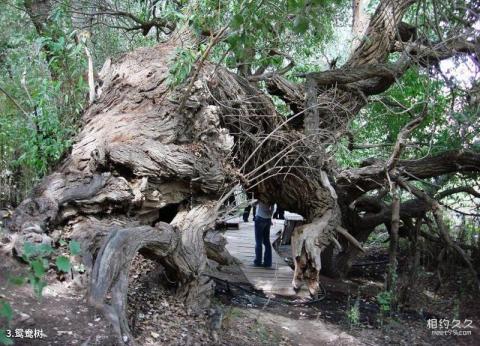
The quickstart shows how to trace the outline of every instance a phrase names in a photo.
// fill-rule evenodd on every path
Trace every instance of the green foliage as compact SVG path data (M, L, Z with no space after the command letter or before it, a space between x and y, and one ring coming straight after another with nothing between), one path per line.
M346 312L347 320L349 324L350 328L354 327L359 325L360 321L360 319L359 298L358 300L358 297L353 305L348 307ZM350 305L350 298L349 300L349 305Z
M85 103L86 85L83 76L86 66L85 55L81 46L76 44L73 39L74 33L68 16L60 10L54 12L43 36L37 34L27 15L14 7L1 4L5 11L0 9L0 19L5 30L0 37L0 74L5 77L0 82L0 86L5 92L0 94L0 171L7 170L20 173L21 180L16 183L26 190L36 181L48 172L51 166L58 161L71 144L71 138L78 128L80 116Z
M47 285L45 278L47 271L50 268L49 261L53 255L54 257L56 252L49 244L35 244L27 242L24 245L22 259L28 264L29 268L28 272L25 277L21 276L10 276L8 282L14 285L19 286L23 285L28 281L31 285L34 292L38 298L41 298L43 290ZM58 255L55 259L55 263L58 271L68 273L72 268L69 256L63 255ZM0 299L0 322L3 318L9 324L13 317L13 310L9 303ZM75 256L79 255L81 251L80 243L72 239L68 244L70 255ZM0 329L0 345L12 345L11 339L7 337L4 329ZM81 265L77 272L84 272L83 264ZM66 246L67 242L60 240L61 246Z
M69 249L72 256L76 256L80 254L81 250L81 248L79 242L74 240L71 240L69 243Z
M4 318L9 322L12 320L13 316L13 311L11 307L6 301L0 300L0 317Z
M372 102L351 122L350 129L356 144L388 144L383 146L351 151L347 149L347 138L337 146L337 158L343 166L357 166L367 157L385 158L389 156L398 136L399 131L414 117L420 115L424 107L428 107L428 114L419 127L415 129L409 139L409 143L416 144L406 148L403 155L403 159L416 158L428 155L434 155L448 150L461 149L474 149L475 140L480 132L476 127L472 126L475 122L470 111L465 108L460 107L463 102L458 96L449 92L443 80L434 78L427 71L413 68L406 72L396 84L382 95L372 98Z
M167 82L170 86L176 86L182 83L189 75L192 68L197 57L194 50L188 47L186 48L182 48L177 50L176 54L176 58L173 63L170 67L169 72L170 73Z
M392 308L393 294L391 291L383 291L376 295L377 304L378 303L379 304L380 312L380 321L383 326L383 324L385 319L391 311Z
M0 329L0 344L3 345L13 345L13 341L9 338L8 339L6 332L5 334L5 330Z
M369 235L368 240L367 238L366 244L368 244L368 246L374 246L385 249L388 248L388 241L389 236L388 232L385 228L381 227L377 227L377 229Z
M71 264L69 258L65 256L60 256L56 258L56 265L59 271L68 272L71 270Z
M24 245L22 259L28 263L30 269L27 276L28 280L32 286L35 293L40 298L43 290L47 284L45 278L46 273L49 268L49 260L55 253L54 249L49 244L34 244L26 242ZM55 264L59 272L69 273L72 268L72 265L68 256L60 255L55 258ZM68 244L71 256L75 256L80 254L80 244L75 240L71 240ZM25 282L24 278L18 277L11 278L11 282L19 285ZM63 241L64 244L67 244Z
M46 266L44 261L40 259L37 259L30 262L30 263L34 276L40 278L44 276L46 271L45 271L48 267L48 262Z
M44 176L71 146L73 136L78 131L81 115L87 100L87 84L84 77L87 67L87 63L83 45L75 43L76 32L73 27L71 8L68 1L52 2L52 11L41 35L37 33L28 15L22 8L24 3L16 0L16 6L0 1L0 20L2 24L0 35L0 74L3 78L0 82L0 86L5 92L0 92L0 172L8 171L17 173L16 182L19 196L10 202L18 203L28 191L34 183ZM105 59L133 49L140 46L153 45L156 41L153 36L144 37L140 35L121 35L118 28L100 25L92 28L92 41L89 48L94 58L95 67L98 71ZM149 12L145 3L131 2L120 4L135 15ZM152 20L151 11L146 19Z
M455 32L460 32L465 28L465 24L468 20L471 22L475 22L477 18L475 14L465 10L466 9L478 8L478 4L471 7L475 3L468 0L451 0L447 1L429 0L424 0L409 8L409 9L404 17L406 21L414 23L421 31L425 38L433 42L438 42L444 40L448 34ZM440 27L445 30L439 30Z
M48 244L35 244L27 242L24 245L23 252L24 250L23 258L26 262L27 261L32 258L41 257L39 258L48 256L53 253L53 248Z
M294 58L312 56L319 53L318 49L333 35L333 24L332 17L349 2L343 0L327 1L284 0L278 1L219 1L207 0L192 3L192 14L189 19L193 26L199 32L209 31L214 32L225 26L229 28L227 37L223 43L216 46L213 55L215 59L233 69L246 65L252 72L259 68L269 67L277 69L285 65L286 57L282 55L272 54L272 50L295 54ZM303 66L303 59L296 59L299 67Z
M49 259L55 252L53 248L47 244L34 244L26 242L23 249L24 252L22 257L29 265L28 281L29 281L38 297L41 297L43 289L46 285L46 281L44 279L46 272L49 268ZM68 273L72 268L72 267L69 257L62 255L56 256L55 263L58 271ZM68 243L71 256L75 256L80 254L80 245L77 241L73 240ZM17 284L21 284L25 281L22 278L16 277L11 279L11 281Z
M9 325L13 317L13 311L9 303L3 300L0 300L0 319L2 319L6 320L7 324L8 325ZM8 338L6 333L5 330L0 328L0 344L3 345L12 345L13 341L9 338Z
M22 259L29 264L29 272L27 277L36 295L40 298L42 294L43 290L47 284L44 278L46 271L49 267L48 256L53 253L53 249L50 245L46 244L34 244L26 242L24 245Z
M390 312L391 308L392 294L392 292L388 291L381 291L376 297L377 303L379 304L381 313L385 314L386 313Z
M21 286L25 284L26 280L24 277L20 276L13 276L9 277L9 283L10 283L17 286Z

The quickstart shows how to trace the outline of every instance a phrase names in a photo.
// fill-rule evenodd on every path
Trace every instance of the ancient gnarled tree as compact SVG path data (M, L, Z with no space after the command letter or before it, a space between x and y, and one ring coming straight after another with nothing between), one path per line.
M20 254L25 241L50 242L52 231L67 226L71 237L81 241L84 259L90 268L90 301L109 317L124 342L129 342L131 337L125 315L129 263L138 251L162 264L171 279L177 282L177 293L192 304L206 304L213 285L203 273L207 264L206 235L221 215L223 203L237 185L253 192L257 198L303 215L307 222L295 231L292 237L293 257L295 261L294 287L298 288L305 279L312 296L317 292L322 264L332 273L345 275L354 257L362 250L359 241L364 241L377 225L386 223L398 228L392 220L392 206L387 206L367 192L389 188L392 181L404 188L412 177L423 179L451 172L471 172L480 170L480 153L468 151L449 152L415 161L400 160L400 156L410 128L405 128L389 160L368 162L361 168L338 170L327 148L347 134L348 125L369 102L370 97L386 91L412 66L431 66L441 60L460 54L475 54L475 43L470 39L446 40L441 44L420 39L402 19L415 0L382 0L373 15L364 38L343 66L322 72L309 73L295 77L303 82L293 83L279 73L264 71L253 74L241 67L237 73L209 61L209 49L228 37L228 28L212 33L203 55L197 59L187 79L178 86L170 82L171 69L182 47L199 45L197 38L191 30L177 27L167 40L153 48L143 48L106 63L100 73L96 100L83 114L83 126L69 155L53 173L47 176L15 211L9 228L16 233L15 251ZM437 206L417 193L418 200L401 204L398 218L414 218ZM286 117L277 111L271 96L280 97L294 114ZM344 251L336 256L334 244L343 244ZM415 114L420 118L410 126L415 127L425 114ZM365 217L359 216L358 210L368 211Z

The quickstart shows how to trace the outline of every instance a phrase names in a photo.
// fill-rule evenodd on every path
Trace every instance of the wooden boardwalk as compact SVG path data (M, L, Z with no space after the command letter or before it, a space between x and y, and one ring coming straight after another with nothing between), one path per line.
M268 269L259 267L254 267L253 263L255 256L255 248L254 223L239 221L239 229L230 229L226 231L224 235L227 240L227 244L226 248L232 256L241 261L241 269L249 281L256 289L261 290L267 295L297 296L302 298L308 296L308 291L304 289L297 293L292 288L291 283L293 276L293 271L286 263L276 252L272 247L272 269ZM283 220L273 220L273 224L270 232L270 239L272 243L277 237L277 232L283 228Z

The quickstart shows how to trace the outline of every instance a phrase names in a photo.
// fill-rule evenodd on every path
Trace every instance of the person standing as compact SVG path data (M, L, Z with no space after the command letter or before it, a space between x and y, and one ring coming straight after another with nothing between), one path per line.
M268 268L272 266L272 247L270 241L270 229L272 222L273 206L260 201L258 201L256 208L256 214L254 219L255 241L255 255L254 266L260 267L261 266ZM265 248L265 251L262 264L262 255L263 249L262 244Z
M277 205L276 204L276 209L273 215L273 218L276 219L284 220L284 216L285 210L279 206Z
M255 219L256 207L256 201L252 192L246 192L247 201L248 203L244 210L243 215L243 220L244 222L248 222L250 211L253 210L253 220Z
M256 211L256 202L252 202L248 204L247 207L245 207L243 215L243 220L244 222L248 222L249 214L250 216L250 211L253 210L253 220L255 219Z

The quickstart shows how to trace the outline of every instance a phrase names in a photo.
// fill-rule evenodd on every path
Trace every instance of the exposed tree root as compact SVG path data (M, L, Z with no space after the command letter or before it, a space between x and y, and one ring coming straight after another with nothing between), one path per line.
M202 239L204 234L212 225L214 213L213 203L206 203L190 210L180 211L170 225L159 221L154 227L148 226L143 226L115 229L110 231L96 257L91 276L90 297L90 302L104 313L111 322L119 336L119 343L133 344L133 341L126 316L126 311L128 287L128 276L131 261L139 251L162 264L169 275L177 284L177 294L193 307L205 307L209 302L212 284L206 277L200 277L206 265L206 257Z
M334 231L338 221L333 210L328 210L320 217L307 224L302 225L294 230L291 240L295 269L292 284L294 289L299 290L302 284L302 280L306 280L309 291L313 297L319 292L319 275L321 268L321 253L331 241L331 236Z
M154 227L142 226L131 228L112 230L108 236L99 252L92 272L91 279L90 302L102 311L112 324L120 339L119 343L133 344L133 339L128 324L126 313L128 286L128 275L131 262L139 250L144 248L160 259L172 253L178 242L178 236L171 225L160 223Z

